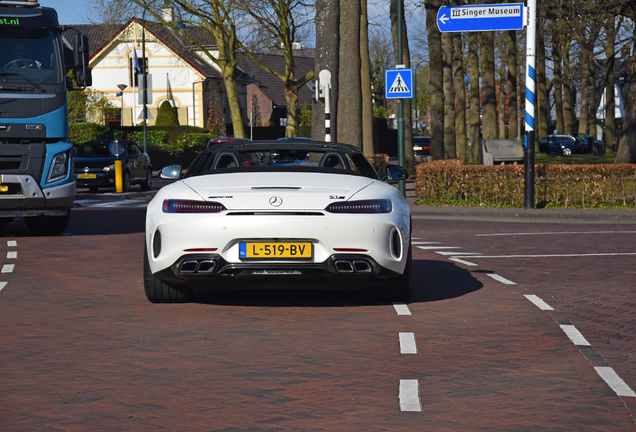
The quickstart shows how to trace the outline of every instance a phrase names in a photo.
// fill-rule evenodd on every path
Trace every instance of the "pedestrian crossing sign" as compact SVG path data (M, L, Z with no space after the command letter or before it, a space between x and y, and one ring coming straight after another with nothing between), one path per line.
M387 69L385 72L385 99L409 99L413 98L413 74L412 69L400 68L402 69Z

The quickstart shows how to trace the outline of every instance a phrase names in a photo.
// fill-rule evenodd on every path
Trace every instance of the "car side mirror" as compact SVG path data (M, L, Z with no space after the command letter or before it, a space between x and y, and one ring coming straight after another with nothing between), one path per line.
M386 175L385 180L406 180L408 177L408 171L404 167L397 165L386 165Z
M176 180L180 178L182 169L181 166L177 165L171 165L173 166L168 166L163 168L160 172L160 178Z

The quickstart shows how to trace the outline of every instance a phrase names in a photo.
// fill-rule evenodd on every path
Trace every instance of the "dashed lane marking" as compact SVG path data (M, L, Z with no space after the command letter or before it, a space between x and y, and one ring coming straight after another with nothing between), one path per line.
M560 327L574 344L578 346L591 346L591 345L578 330L574 325L560 325Z
M7 264L3 265L2 269L0 272L1 273L12 273L14 269L15 264Z
M3 282L0 282L0 291L9 283L5 281L1 281Z
M539 308L544 311L549 310L554 310L552 307L536 295L525 295L525 297Z
M412 241L411 244L416 245L433 244L441 244L441 242L434 242L416 241Z
M459 258L453 257L450 258L450 260L456 262L461 263L468 266L478 266L477 264L463 260Z
M446 256L450 256L459 255L463 256L476 255L483 255L480 253L472 252L468 252L448 251L436 251L435 253Z
M7 246L10 247L17 247L17 241L13 240L9 240L8 242L7 240Z
M481 237L490 236L510 236L533 235L561 235L584 234L632 234L636 233L636 231L585 231L581 232L549 232L527 233L528 232L520 233L504 233L482 234L477 234L475 235Z
M594 368L599 375L612 389L618 396L631 397L636 397L636 393L621 379L611 367L596 367Z
M449 249L461 249L461 247L445 246L416 246L417 248L425 250L430 250Z
M480 259L485 258L541 258L564 257L577 257L600 256L627 256L636 255L636 253L600 253L578 254L556 254L534 255L509 255L487 256L483 255L477 256L467 256L458 253L457 256L461 258L462 257L473 258L473 259L480 258Z
M419 384L418 380L408 379L401 379L399 386L399 402L401 411L420 412L422 411L422 409L419 397Z
M417 348L415 338L415 334L411 332L399 332L400 354L417 354Z
M7 254L7 259L17 259L17 251L8 251Z
M397 315L411 315L411 311L410 310L406 304L402 302L394 302L393 305L396 311Z
M487 273L488 276L504 284L511 285L516 285L516 283L504 278L501 276L497 274L493 273Z

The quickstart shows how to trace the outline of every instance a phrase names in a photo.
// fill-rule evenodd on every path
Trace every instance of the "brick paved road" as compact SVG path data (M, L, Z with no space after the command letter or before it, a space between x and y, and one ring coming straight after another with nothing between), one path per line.
M482 272L488 267L467 268L429 250L414 249L415 295L408 307L412 315L398 315L394 306L370 299L372 293L262 292L224 293L187 305L151 305L142 293L143 209L75 209L66 237L40 238L27 237L20 220L4 231L0 252L15 269L0 276L7 284L0 292L0 324L3 330L0 357L0 430L16 431L215 430L357 430L453 431L458 430L573 430L624 431L636 429L624 402L602 381L576 347L567 339L552 318L526 300L515 285L505 285ZM417 237L457 244L470 237L457 228L437 226L432 221L415 221ZM422 412L401 412L398 394L400 379L417 379ZM418 354L400 354L399 332L414 332ZM526 274L503 275L525 281Z

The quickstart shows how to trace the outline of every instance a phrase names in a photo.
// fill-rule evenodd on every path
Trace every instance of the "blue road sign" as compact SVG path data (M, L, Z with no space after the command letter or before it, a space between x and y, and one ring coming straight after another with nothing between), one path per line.
M437 16L437 22L439 30L443 32L482 31L507 30L521 30L524 26L524 4L504 3L506 4L464 6L440 7Z
M401 68L403 69L387 69L385 72L385 99L409 99L413 98L413 73L412 69Z

